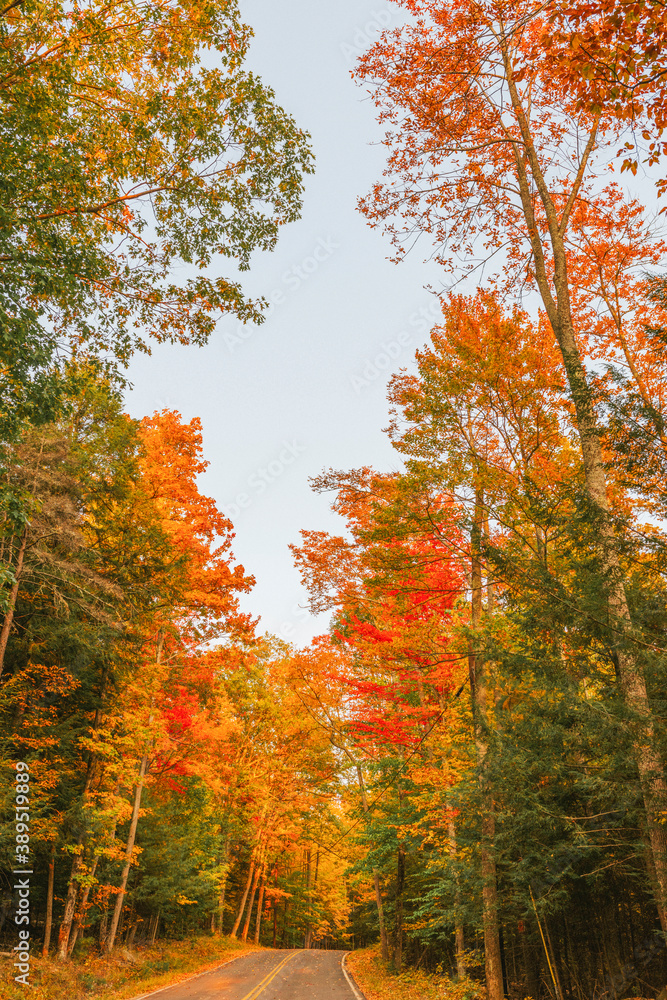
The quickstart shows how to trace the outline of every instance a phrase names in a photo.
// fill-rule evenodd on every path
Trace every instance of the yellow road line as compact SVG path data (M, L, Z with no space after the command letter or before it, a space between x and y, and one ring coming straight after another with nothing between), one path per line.
M268 973L266 977L251 990L242 1000L255 1000L271 982L282 968L289 961L295 956L296 952L290 954Z

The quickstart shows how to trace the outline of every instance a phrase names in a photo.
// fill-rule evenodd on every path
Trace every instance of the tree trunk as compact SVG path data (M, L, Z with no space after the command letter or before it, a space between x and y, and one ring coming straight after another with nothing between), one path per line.
M142 793L148 760L148 756L145 752L141 760L138 780L135 792L133 808L128 836L125 849L125 858L119 891L117 895L108 935L105 944L105 952L110 953L113 949L125 897L128 878L132 860L141 803ZM153 719L152 712L149 721L149 728Z
M126 946L128 950L132 948L136 934L139 924L139 918L135 916L135 918L129 931L126 942Z
M389 957L389 950L388 943L381 892L379 875L378 870L374 867L373 872L375 895L381 946L381 956L384 961L388 961ZM363 775L361 767L357 762L356 766L362 799L362 806L365 815L369 812L369 808Z
M230 934L230 938L235 938L243 915L250 887L255 871L255 864L253 859L251 858L249 865L249 869L244 891L240 902L238 910L232 930Z
M82 928L85 923L85 919L88 907L88 900L91 886L88 884L85 889L74 920L73 927L71 932L67 950L68 957L71 956ZM89 878L93 880L99 860L99 855L94 858Z
M274 898L273 905L273 935L272 946L275 950L276 947L277 927L277 902Z
M481 838L480 849L482 889L485 971L488 1000L503 1000L504 995L498 914L497 879L495 856L495 821L493 795L488 780L488 748L487 681L483 654L471 644L469 651L469 668L472 692L473 712L481 797ZM479 633L482 617L482 571L481 542L484 519L484 497L481 489L476 487L474 519L471 535L471 623L473 632L472 643L479 642Z
M11 588L8 602L8 606L0 633L0 675L2 674L5 654L10 633L19 589L27 543L27 528L22 535L15 568L14 573L15 581Z
M376 906L378 914L378 918L381 948L381 956L384 961L388 961L389 957L389 952L388 943L381 892L379 873L376 867L373 872Z
M261 870L259 863L255 869L249 903L241 937L241 941L245 942L247 939L254 901Z
M568 217L559 214L548 187L514 77L509 39L501 39L501 48L510 96L523 141L513 147L523 211L532 247L538 288L561 354L575 411L577 429L580 441L587 493L597 520L598 549L603 571L612 647L624 700L638 720L638 733L634 745L634 756L639 775L656 875L658 893L656 902L663 933L667 934L667 832L661 820L667 807L667 783L664 766L656 745L654 725L643 669L628 647L632 639L632 625L607 488L607 478L595 405L576 337L572 315L566 237ZM534 184L545 212L553 261L553 291L549 277L542 240L532 205ZM569 213L573 209L582 184L587 163L597 144L598 118L592 129L582 157L580 168L567 202ZM533 178L528 176L528 164Z
M218 904L218 920L217 935L221 936L223 932L224 913L227 877L227 870L229 846L229 833L227 833L223 853L223 863L225 866L225 872L220 886Z
M107 898L105 903L99 930L99 948L101 953L104 953L105 949L107 935L108 931L109 915L109 902Z
M396 912L394 954L394 964L397 971L401 971L402 963L403 941L403 892L405 877L405 852L402 845L398 847L397 862L397 889Z
M556 953L553 947L549 930L548 922L545 916L544 923L544 930L547 943L552 957L551 962L553 970L555 982L555 987L557 992L558 1000L564 1000L564 996L556 958Z
M643 669L627 647L633 629L607 491L607 481L599 433L584 369L575 340L571 321L566 317L560 322L557 336L575 404L588 495L599 518L599 549L606 587L609 622L612 632L612 644L624 701L638 720L638 734L634 744L635 760L640 780L657 883L657 908L663 932L667 934L667 833L662 818L667 807L667 781L662 760L656 746L654 723Z
M458 980L465 978L467 971L465 961L465 943L463 926L460 915L461 903L461 897L459 885L458 873L456 873L455 906L455 948ZM453 815L448 811L447 821L449 849L450 856L456 863L457 853L456 829Z
M54 839L48 865L48 878L46 908L45 930L42 951L42 957L47 957L49 951L52 927L53 902L56 841Z
M481 860L484 938L485 966L488 1000L503 1000L504 995L502 969L502 959L498 919L497 881L494 846L495 836L495 818L492 797L487 789L484 794L482 820Z
M83 834L79 834L77 846L79 850L73 860L71 872L63 917L59 928L57 957L61 961L65 961L68 955L68 945L72 922L75 912L78 889L77 875L82 864L83 844Z
M101 954L104 954L109 924L109 897L105 894L104 901L104 907L99 929L99 949ZM115 815L107 840L111 847L114 845L116 838L116 832L118 819ZM120 783L117 783L113 793L114 797L119 795L120 789Z
M105 952L110 953L113 949L123 907L136 836L143 789L148 763L148 744L141 760L135 794L128 838L125 849L125 861L122 873L120 885L115 904L108 936L105 942ZM158 668L161 663L163 639L162 631L158 630L156 645L156 664ZM150 734L154 716L154 699L152 696L148 721L148 730ZM150 745L150 736L148 742Z
M217 933L218 936L222 936L223 932L223 927L226 889L226 875L220 887L218 902L218 910Z
M265 891L265 877L262 876L259 893L254 936L254 943L259 944L260 933L262 917L262 910Z
M255 840L255 844L250 856L250 863L248 877L237 915L231 932L230 937L235 938L243 915L251 883L255 874L256 867L259 867L259 863L261 852L261 842L262 828L267 809L266 802L263 807L261 816L256 829Z
M309 847L306 854L306 893L308 918L306 926L306 931L304 939L304 949L309 949L311 945L312 933L312 929L310 917L311 913L312 865L312 855L311 850Z

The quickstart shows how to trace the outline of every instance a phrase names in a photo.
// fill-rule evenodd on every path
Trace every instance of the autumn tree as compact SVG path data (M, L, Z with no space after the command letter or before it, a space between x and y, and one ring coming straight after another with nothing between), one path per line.
M639 728L635 754L649 825L652 859L657 872L657 900L663 926L667 928L667 843L659 817L667 799L667 785L659 753L644 672L637 655L604 457L593 389L585 365L585 331L573 305L573 253L567 243L577 231L574 222L580 207L600 193L595 179L618 138L618 128L609 109L581 109L576 98L550 70L544 43L550 28L546 10L529 4L463 2L446 6L434 0L406 0L402 4L415 18L407 27L386 33L361 60L357 76L371 85L381 118L389 127L385 141L390 150L386 185L378 184L361 206L372 224L386 224L403 254L402 236L425 232L435 244L437 258L452 272L457 256L470 259L482 243L489 252L503 252L505 285L534 287L538 292L561 356L574 412L592 518L596 526L610 633L621 690Z
M187 678L207 643L229 634L248 637L252 634L248 617L239 614L238 594L249 589L253 582L240 566L231 566L231 523L221 515L213 501L199 493L197 478L204 468L199 420L184 426L178 414L169 411L144 421L141 430L142 453L139 462L142 491L147 503L153 508L172 551L172 584L164 602L155 603L148 618L141 625L145 645L141 652L137 682L127 687L131 694L129 708L144 715L145 734L137 733L142 744L120 884L106 942L107 951L113 949L132 859L144 784L151 767L167 753L156 736L162 722L167 737L193 725L182 712L175 727L178 708L170 706L170 690L179 689L179 677ZM181 686L179 700L182 704L186 690Z
M350 764L359 786L360 807L366 829L374 831L373 780L381 760L393 774L399 813L405 812L401 782L402 758L415 752L430 754L421 744L441 718L444 706L461 680L462 659L451 654L450 631L452 608L464 588L460 562L462 546L452 503L433 502L430 511L423 508L398 477L381 476L366 468L348 473L325 473L314 481L315 490L336 493L332 508L345 517L349 538L329 536L319 532L302 532L303 544L292 548L313 608L334 608L331 646L319 641L298 663L307 687L305 699L312 713ZM393 963L400 968L403 960L406 844L397 834L391 850L396 864L395 898L391 903L393 929L386 928L385 911L389 900L383 898L376 848L368 849L383 954L391 948ZM333 706L327 693L330 685L341 685L347 696L343 703L335 693ZM457 930L459 965L463 967L462 931ZM396 514L411 506L414 520Z
M196 3L166 0L157 4L120 0L107 4L91 0L73 9L59 0L22 0L0 8L0 99L2 179L0 183L0 310L3 396L10 404L3 412L3 436L25 415L35 418L54 413L60 388L50 369L60 356L84 350L125 363L135 348L146 350L146 336L185 343L205 343L221 314L233 314L243 321L260 321L264 302L245 297L235 271L248 270L251 252L274 248L280 226L299 216L303 175L312 169L306 136L276 103L273 92L243 66L252 32L241 20L236 3ZM233 268L229 278L211 274L210 265L221 255ZM173 277L181 264L182 281Z
M576 0L548 8L552 30L543 42L556 72L560 72L566 86L578 96L580 104L594 111L604 108L614 114L618 119L634 126L619 154L624 153L622 168L636 173L640 161L654 165L665 152L665 142L660 138L666 119L667 106L665 84L667 77L666 49L667 23L662 5L655 2L639 3L634 0L607 0L594 4ZM658 189L664 192L665 180L658 180Z

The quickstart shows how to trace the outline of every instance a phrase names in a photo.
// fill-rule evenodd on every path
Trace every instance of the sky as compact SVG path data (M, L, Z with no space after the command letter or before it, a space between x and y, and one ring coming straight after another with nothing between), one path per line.
M329 468L345 470L368 465L387 472L401 465L382 430L388 423L386 385L391 372L410 365L439 314L438 300L427 287L442 288L443 273L434 265L423 263L431 248L424 241L399 265L391 264L389 239L368 226L355 204L381 176L386 155L372 102L349 76L356 61L383 28L401 24L401 9L394 3L351 0L324 3L311 0L240 0L243 17L255 30L248 66L275 90L278 101L312 137L317 162L315 175L307 179L302 219L282 229L277 250L254 256L252 270L241 278L248 295L268 297L274 304L264 324L244 327L233 319L224 319L206 347L155 346L151 357L136 356L129 372L134 387L127 397L128 412L137 417L168 407L202 420L205 457L211 462L199 485L235 523L235 556L258 581L242 608L260 618L259 628L301 646L327 629L327 617L312 618L288 545L299 542L301 529L344 532L344 523L328 509L332 498L312 493L308 479ZM614 177L655 211L654 180L641 171L636 179L616 173ZM235 279L224 260L222 273Z
M278 102L311 134L317 162L315 175L307 180L302 220L284 227L276 251L256 255L251 271L242 278L246 292L276 301L263 325L242 327L237 321L225 318L205 348L157 345L151 357L139 356L132 362L127 408L135 418L166 407L178 410L187 421L197 416L202 420L204 451L210 465L199 485L229 515L235 526L234 555L258 581L242 608L261 618L259 632L268 631L300 646L327 629L327 617L312 618L288 545L305 528L343 533L344 523L328 509L331 498L312 493L308 480L326 468L349 469L368 464L384 471L399 467L399 459L381 430L389 423L385 389L391 372L411 363L415 350L425 342L437 314L437 300L425 287L439 280L436 267L422 263L427 247L399 265L391 264L389 239L369 227L355 203L381 175L385 159L371 102L349 76L356 59L383 26L397 26L401 12L396 5L350 0L327 4L304 0L241 0L242 14L256 32L248 64L275 90Z

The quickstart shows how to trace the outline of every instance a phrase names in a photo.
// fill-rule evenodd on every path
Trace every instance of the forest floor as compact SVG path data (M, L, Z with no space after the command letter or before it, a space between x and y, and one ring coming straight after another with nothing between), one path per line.
M393 972L381 958L379 945L349 953L346 965L367 1000L481 1000L482 992L480 985L468 979L456 983L441 974L425 972L419 969L407 969L399 973Z
M92 948L88 955L82 954L69 963L61 963L52 958L44 959L37 957L31 959L30 984L29 990L14 981L13 957L0 957L0 1000L25 1000L26 995L33 1000L127 1000L177 982L217 966L245 952L257 950L257 946L223 938L203 937L179 942L158 942L151 948L138 947L131 952L121 949L111 957L100 957Z

